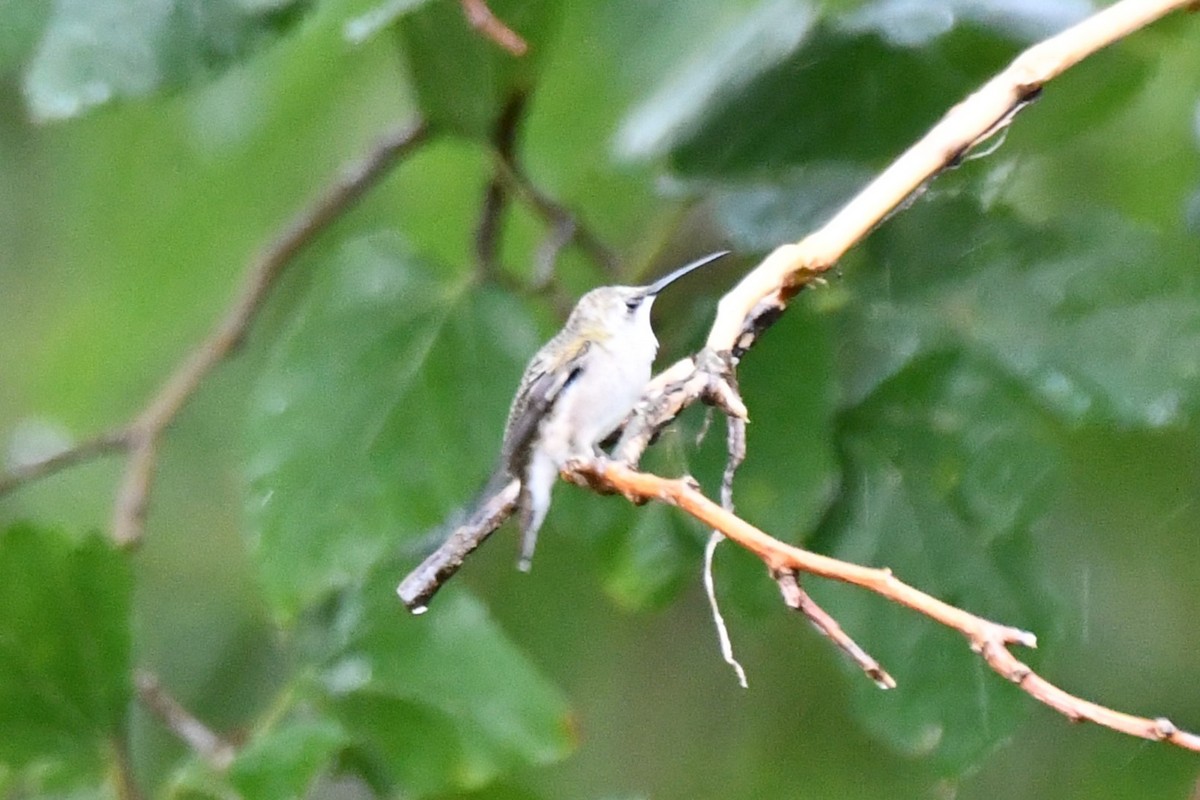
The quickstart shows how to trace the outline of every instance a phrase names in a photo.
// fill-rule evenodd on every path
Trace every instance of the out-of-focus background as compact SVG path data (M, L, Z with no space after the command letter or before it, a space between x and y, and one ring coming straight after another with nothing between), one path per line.
M2 3L0 16L0 445L13 468L129 420L228 307L248 265L301 209L386 132L424 116L432 134L290 264L240 352L208 378L164 439L143 545L125 554L104 544L122 458L101 458L0 496L0 798L121 796L123 771L147 797L806 798L1196 798L1200 763L1195 755L1065 721L992 675L956 635L856 590L809 581L811 592L901 683L883 694L783 605L758 562L729 544L717 553L717 583L749 690L723 665L699 580L704 531L672 511L560 487L530 576L515 572L516 536L503 528L419 619L408 616L391 592L440 521L464 503L488 474L520 369L577 294L602 282L635 282L720 246L734 256L672 288L655 307L664 361L698 348L718 297L768 250L808 233L947 110L1025 47L1092 12L1089 3L802 2L795 0L570 3L498 0L490 5L531 47L517 59L466 25L460 4L443 0L99 0ZM1039 633L1041 648L1020 656L1067 689L1120 709L1200 726L1200 23L1185 13L1136 34L1054 81L987 154L946 173L848 255L828 287L805 293L744 359L739 374L753 423L735 494L741 514L781 539L881 567L953 604ZM232 767L216 770L183 746L130 693L133 667L151 670L181 703L240 748ZM714 495L724 459L724 425L693 409L651 450L646 465L666 474L694 473ZM548 224L529 192L557 201L619 261L615 271L576 244L547 261ZM529 185L509 194L492 265L481 268L476 250L486 186L496 173ZM499 168L496 129L508 108L515 160Z

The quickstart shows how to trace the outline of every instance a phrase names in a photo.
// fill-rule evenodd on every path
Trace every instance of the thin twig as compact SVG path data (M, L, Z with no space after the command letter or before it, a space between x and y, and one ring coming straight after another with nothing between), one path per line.
M532 287L539 292L552 286L554 273L561 251L574 242L609 275L616 275L620 265L615 255L564 206L553 199L531 181L520 166L518 139L529 96L527 92L519 91L511 96L496 119L489 138L494 160L493 173L485 188L484 197L475 233L475 248L477 265L482 274L490 279L505 282L507 273L498 267L502 227L512 197L518 198L543 219L550 228L534 255Z
M718 602L713 571L713 564L716 547L726 538L718 531L714 530L710 535L705 547L703 563L703 583L710 608L710 612L718 635L719 645L723 660L733 669L741 688L749 688L745 669L735 656L730 635Z
M577 231L574 217L564 217L555 222L539 244L534 254L533 279L533 286L537 291L549 287L553 281L558 261L562 252L573 240Z
M231 764L236 755L236 747L218 735L192 714L164 689L156 675L146 670L139 669L134 672L134 684L138 700L169 730L194 752L216 769L223 770Z
M126 430L130 454L117 492L112 523L114 539L121 545L134 545L140 538L157 462L159 439L210 371L241 344L268 294L287 265L335 220L348 210L399 159L427 138L428 128L420 121L399 128L385 136L364 159L345 170L313 203L297 215L249 267L241 289L226 314L211 332L180 364Z
M469 24L485 36L515 56L519 57L524 55L528 50L528 46L524 39L496 17L484 0L461 0L462 7Z
M703 581L714 624L717 630L722 657L733 669L742 688L748 688L745 670L734 654L731 638L717 599L713 567L716 548L725 538L721 532L713 529L705 547L703 563ZM730 512L734 512L733 493L733 483L737 470L746 457L745 432L745 420L727 415L727 459L721 486L721 505Z
M1143 739L1167 742L1200 753L1200 736L1181 730L1166 718L1145 718L1123 713L1075 696L1048 682L1010 653L1009 645L1036 647L1036 637L1030 632L992 622L943 602L900 581L887 569L869 568L790 546L772 537L705 497L690 479L670 480L635 470L608 459L602 463L574 465L574 480L602 489L615 490L636 501L651 499L674 505L760 557L774 576L798 571L858 586L920 613L963 634L971 646L993 670L1037 700L1074 721L1088 721Z
M815 602L802 587L795 571L788 570L774 576L786 604L804 615L817 630L826 636L863 670L866 675L882 689L891 689L896 687L896 682L882 667L876 660L872 657L847 634L836 620Z
M0 477L0 498L25 484L56 473L81 463L125 449L129 443L128 431L123 428L100 435L40 460L19 465L6 474Z

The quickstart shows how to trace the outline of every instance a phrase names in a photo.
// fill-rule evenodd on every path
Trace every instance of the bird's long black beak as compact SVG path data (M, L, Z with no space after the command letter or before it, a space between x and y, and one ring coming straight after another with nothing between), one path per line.
M693 261L660 278L646 288L646 296L655 296L673 282L689 273L714 261L728 254L730 251L718 251Z

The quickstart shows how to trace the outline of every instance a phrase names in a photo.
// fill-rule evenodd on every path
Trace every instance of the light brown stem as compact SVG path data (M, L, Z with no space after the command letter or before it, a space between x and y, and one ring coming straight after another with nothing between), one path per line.
M1012 655L1009 645L1036 647L1036 637L1029 632L990 621L939 600L899 580L887 569L872 568L838 560L789 545L772 537L704 496L690 479L668 479L640 472L608 460L601 464L577 470L581 481L620 492L632 500L652 499L674 505L758 556L775 576L793 572L802 572L862 587L896 603L912 609L961 633L991 669L1020 687L1025 693L1074 721L1087 721L1143 739L1167 742L1200 753L1200 736L1181 730L1165 718L1145 718L1120 712L1078 697L1050 683Z

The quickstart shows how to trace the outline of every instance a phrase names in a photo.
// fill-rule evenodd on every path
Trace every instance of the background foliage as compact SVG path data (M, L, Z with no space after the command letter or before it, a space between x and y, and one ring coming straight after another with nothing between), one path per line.
M474 492L494 458L508 400L525 359L557 325L557 304L527 289L544 222L518 202L502 234L502 276L484 279L474 265L473 233L492 166L488 134L513 95L528 95L517 152L530 177L619 253L626 282L726 243L737 257L664 296L657 314L666 358L696 347L719 295L767 249L802 236L949 107L1026 45L1088 13L1087 3L722 1L569 3L499 0L491 6L532 45L520 61L478 37L448 0L3 0L0 4L0 426L8 464L21 463L127 419L227 304L245 262L337 172L388 127L422 114L436 134L312 247L284 278L245 350L205 385L168 436L143 548L121 555L102 538L119 463L99 461L23 489L0 502L0 796L111 796L124 759L147 796L284 798L301 796L642 797L1190 797L1199 771L1194 756L1065 722L989 674L954 635L852 589L813 585L813 592L901 683L881 694L784 609L754 559L726 547L717 576L751 688L742 692L720 660L697 580L703 532L672 512L560 488L531 577L514 573L512 533L502 532L419 620L404 613L391 592L432 528ZM943 599L1041 635L1033 662L1067 687L1111 705L1200 728L1196 620L1200 615L1200 276L1200 53L1195 19L1173 18L1091 59L1050 87L996 151L947 174L846 258L843 278L803 297L745 360L740 374L754 422L737 488L740 512L776 536L896 572ZM232 768L218 773L191 756L129 696L133 667L151 668L184 704L242 746ZM695 446L701 415L690 411L649 456L662 472L692 471L712 488L723 458L719 429ZM610 278L577 249L567 249L555 277L562 298Z

